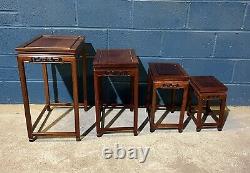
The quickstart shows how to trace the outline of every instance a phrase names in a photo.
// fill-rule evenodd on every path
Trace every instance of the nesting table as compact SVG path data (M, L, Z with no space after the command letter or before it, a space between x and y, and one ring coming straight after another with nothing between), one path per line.
M139 73L138 66L139 64L138 59L133 49L110 49L108 50L97 50L96 54L94 58L94 83L95 97L96 119L96 129L98 137L102 136L102 134L106 132L125 131L132 131L136 137L137 133L138 115L138 85ZM117 127L101 128L100 126L102 115L101 117L101 112L105 109L102 102L101 95L101 78L107 76L130 76L132 80L131 81L131 102L129 108L134 111L134 123L133 127ZM112 108L116 107L113 104Z
M88 108L87 97L87 61L84 48L85 42L85 38L81 36L66 36L42 35L16 48L18 53L17 60L22 92L25 114L28 137L30 142L34 141L37 137L41 136L54 137L52 136L65 137L75 137L78 142L80 139L79 107L82 106L86 112ZM199 131L203 128L208 127L215 127L220 131L223 127L227 93L227 87L213 76L196 76L190 78L183 68L178 63L149 63L147 86L147 101L146 105L148 113L150 125L150 131L153 132L157 129L177 129L181 133L184 127L184 117L188 100L189 100L188 115L191 115L196 125L196 130ZM96 128L97 136L99 137L108 132L133 132L134 136L138 136L138 103L139 61L134 49L103 49L97 51L93 61L94 73L95 108L96 112ZM47 64L71 64L71 70L73 97L73 103L51 103L49 88L49 80L47 68ZM32 123L29 100L27 82L25 68L25 63L42 64L42 68L44 87L45 105L35 121ZM103 103L102 94L103 90L101 87L103 77L118 76L122 77L127 76L131 78L130 83L130 92L131 98L128 106L115 103L110 105ZM39 123L46 111L50 112L57 107L70 107L74 109L75 130L70 132L49 132L45 130L36 130ZM156 101L158 89L170 89L172 92L172 106L165 108L174 113L176 107L174 104L176 96L176 90L183 90L182 101L180 110L179 123L155 123L155 113L158 108ZM113 127L105 126L101 126L102 121L105 117L105 108L128 108L134 112L133 122L133 126ZM203 117L213 113L209 104L210 100L220 100L220 109L219 118L213 116L215 123L205 123ZM78 68L77 68L80 57L82 58L83 70L81 73L83 74L83 103L79 103L78 96ZM191 101L191 94L189 94L190 98L188 98L189 84L191 85L190 90L192 90L197 98L198 102L198 108L193 111ZM197 112L197 119L193 116ZM204 102L206 105L204 111ZM203 111L205 116L202 116Z
M17 59L22 91L25 114L27 129L29 141L33 141L39 136L72 136L76 137L76 141L80 140L79 113L78 90L78 86L77 65L78 57L83 57L83 77L84 103L83 105L85 110L87 110L87 60L84 51L84 42L85 38L80 36L64 36L42 35L16 48L16 50L18 53ZM34 131L39 122L46 110L51 111L51 107L73 105L68 103L51 103L50 98L48 76L47 69L47 65L52 63L59 64L63 64L67 63L71 64L72 81L73 91L73 104L75 119L75 132L48 132ZM45 105L43 109L34 124L32 124L29 102L28 90L27 88L25 68L24 63L42 64L42 68L44 84L45 100Z
M225 106L226 106L227 90L228 90L226 86L213 76L191 76L190 79L191 90L190 93L188 115L192 115L192 117L196 125L196 129L198 133L203 128L216 128L220 131L222 130L224 122ZM212 102L213 100L221 102L220 103L219 119L214 115L214 111L209 107L212 106L211 100ZM198 101L198 104L197 109L193 110L192 108L191 101L192 97L191 93L194 93ZM215 120L215 123L206 123L204 118L208 115L212 115L212 118ZM196 119L193 115L195 113L197 113L197 117ZM203 107L205 106L205 112L203 108Z
M183 131L184 125L184 117L186 106L188 93L189 81L189 77L187 73L185 71L179 64L175 63L150 63L149 65L148 76L148 97L147 101L150 124L150 131L153 132L157 129L170 129L177 128L180 133ZM157 89L161 89L159 88L166 89L170 89L175 91L177 89L183 89L183 95L181 108L180 112L179 123L173 124L167 123L169 124L157 124L154 122L156 109L156 101ZM172 99L174 99L175 95L176 94L173 94Z

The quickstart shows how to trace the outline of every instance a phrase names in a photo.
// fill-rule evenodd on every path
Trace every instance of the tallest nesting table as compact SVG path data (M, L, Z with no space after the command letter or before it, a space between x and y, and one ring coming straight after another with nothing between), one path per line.
M36 38L16 48L18 55L17 59L22 90L25 113L26 122L29 141L34 141L37 136L75 136L78 141L80 140L79 110L78 93L77 61L78 61L77 57L82 56L83 58L83 77L84 99L84 106L85 112L87 109L87 60L84 51L84 37L78 36L58 36L44 35ZM35 132L36 127L46 110L51 111L51 106L67 106L70 104L64 103L50 103L49 85L48 81L47 64L52 64L50 63L61 64L67 63L71 64L72 81L73 95L73 104L75 119L75 132L43 132L39 131ZM45 100L45 105L42 111L38 117L34 124L32 124L29 102L28 92L26 80L25 68L24 63L37 63L42 64L42 68L44 84Z

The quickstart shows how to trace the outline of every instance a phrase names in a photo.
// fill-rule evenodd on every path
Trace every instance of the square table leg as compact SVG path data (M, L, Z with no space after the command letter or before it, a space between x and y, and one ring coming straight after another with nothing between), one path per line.
M181 133L183 131L184 125L184 118L186 107L188 95L188 87L184 87L183 97L182 102L181 110L180 114L179 123L178 131Z
M87 111L88 109L88 104L87 97L88 96L87 92L88 94L87 89L87 73L88 69L86 68L88 68L87 63L87 58L85 54L83 56L83 90L84 94L83 92L84 96L83 95L84 103L84 110Z
M153 84L152 91L152 98L150 106L150 132L154 132L155 130L154 121L156 109L156 89Z
M100 84L101 86L100 81L98 75L97 76L96 72L94 72L94 87L95 97L95 101L96 117L96 127L97 137L101 137L102 136L100 128L101 115L101 111L100 106L101 108L100 101Z
M44 88L45 102L47 106L46 110L48 111L52 110L50 108L50 99L49 88L48 77L47 66L46 64L42 64L43 79L44 81Z
M135 76L133 81L134 87L133 92L134 100L133 104L134 102L134 136L137 136L138 134L138 128L137 130L138 126L138 90L139 74L138 69L136 69Z
M130 86L131 90L131 95L130 100L131 98L130 103L130 111L132 112L134 109L134 94L135 90L134 92L134 86L135 78L133 77L129 77L131 78L130 83L131 88Z
M224 117L226 104L226 96L224 96L222 100L221 98L220 108L220 112L218 124L218 128L217 126L218 131L222 131L224 121Z
M202 118L203 104L203 99L199 97L198 98L198 103L197 118L197 126L196 131L199 132L201 131L202 127Z
M29 101L27 85L26 81L26 77L24 65L24 62L22 58L17 57L19 73L21 85L23 98L24 107L26 122L28 137L30 142L33 142L35 139L32 133L32 123L30 111Z
M146 106L146 111L147 111L149 116L148 117L150 121L150 109L152 94L152 80L150 75L150 71L148 71L147 82L147 89L146 104L145 102Z
M78 90L77 73L77 66L76 59L73 59L71 62L72 79L73 91L73 103L75 118L75 126L76 140L79 141L80 141L80 132L79 115L79 109L78 94Z

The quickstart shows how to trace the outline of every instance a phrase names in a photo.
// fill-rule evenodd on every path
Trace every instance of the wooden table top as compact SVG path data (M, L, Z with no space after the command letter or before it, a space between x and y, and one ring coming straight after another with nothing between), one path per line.
M47 35L42 35L40 36L35 38L27 42L16 48L16 51L19 53L55 53L72 54L76 54L78 50L78 49L83 48L82 46L84 42L85 38L81 36L65 36Z
M139 63L139 62L134 50L132 49L104 49L102 50L97 50L93 63L95 67L136 67Z
M186 81L189 80L189 76L188 75L182 67L177 63L149 63L149 67L151 72L152 78L155 80L178 80L176 81L182 80Z
M197 89L198 89L198 91L202 93L215 92L226 92L228 90L226 86L213 76L192 76L194 77L190 77L191 85Z

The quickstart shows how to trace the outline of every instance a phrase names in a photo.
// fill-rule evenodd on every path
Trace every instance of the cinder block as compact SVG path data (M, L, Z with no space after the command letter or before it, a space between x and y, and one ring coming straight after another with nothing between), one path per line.
M5 13L0 13L0 25L4 26L8 26L17 25L19 21L18 14L15 12L3 12Z
M21 90L21 86L19 81L15 81L11 82L0 82L0 92L1 96L0 99L0 103L12 103L10 104L17 103L23 103L23 100ZM53 82L49 82L51 100L53 103L55 100L63 102L72 102L72 93L71 86L65 86L63 82L60 81L55 84L57 88L53 88ZM43 94L44 89L43 86L44 86L42 81L28 81L27 84L28 88L28 92L30 103L36 103L36 104L40 103L44 103L44 92Z
M134 15L133 20L134 28L144 28L149 29L147 28L166 29L181 29L185 27L187 15L188 3L184 2L180 3L176 2L148 1L139 2L141 1L135 1L134 4Z
M161 41L162 33L159 31L142 31L122 30L110 30L109 33L109 48L134 48L138 56L159 56L160 54Z
M85 42L92 45L89 46L92 46L92 49L104 49L108 47L107 34L107 29L83 29L78 28L74 29L54 29L53 32L56 35L81 35L86 37L86 38ZM89 51L91 51L90 49ZM90 52L89 54L91 54Z
M7 103L12 104L17 103L21 103L23 102L21 94L21 88L19 82L4 82L0 81L0 95L1 95L0 99L0 103L5 103L5 104Z
M197 76L204 75L212 75L214 76L223 82L227 83L231 82L232 78L234 63L234 61L228 60L215 60L197 59L184 59L183 62L183 66L185 70L189 73L189 75Z
M17 68L0 68L0 81L15 81L19 80L18 73L18 72Z
M233 33L229 32L231 33L218 33L217 44L216 43L215 56L218 57L222 57L231 58L229 57L236 58L240 58L244 57L245 58L249 58L250 56L250 51L249 47L250 43L250 33Z
M242 25L242 20L243 20L246 3L236 2L220 2L222 3L217 2L213 3L209 2L199 2L195 3L191 3L190 12L189 25L188 23L189 28L194 29L212 29L227 30L232 29L230 30L240 29Z
M11 54L16 53L15 50L16 47L25 42L26 42L36 36L43 34L50 34L52 33L50 29L38 29L20 28L1 28L0 31L0 36L1 40L0 45L0 50L1 54Z
M20 9L20 14L22 21L23 24L27 26L72 26L76 25L76 13L74 1L64 0L46 0L40 1L36 0L32 1L28 0L21 0L23 1L19 3Z
M41 64L25 63L25 64L26 80L31 81L43 81L42 70L42 66ZM53 79L52 78L50 65L47 65L48 73L49 80Z
M215 34L210 32L187 32L181 31L179 32L164 32L164 36L162 50L162 55L165 57L175 58L176 57L209 57L212 55L213 49L214 44Z
M229 84L231 85L227 85L228 89L228 97L227 101L228 105L243 105L247 106L250 105L250 94L249 89L250 91L250 85L240 84Z
M0 5L0 10L17 10L17 0L1 0Z
M16 56L14 55L0 55L0 67L17 67L17 63Z
M242 61L237 61L235 67L234 73L233 82L238 83L245 83L250 82L250 77L249 79L250 73L250 61L248 60L240 60Z
M25 63L25 66L26 80L31 81L42 81L43 79L42 75L42 71L41 64L33 64ZM19 81L19 72L17 67L14 67L10 68L0 68L0 81ZM48 67L48 73L49 79L52 79L51 69L49 65ZM71 74L70 71L69 73Z
M132 8L132 1L122 0L87 0L81 1L83 0L78 0L78 16L79 26L88 27L102 27L123 28L131 28L132 24L131 14Z
M250 30L250 3L248 6L247 13L244 24L244 29L246 30Z

